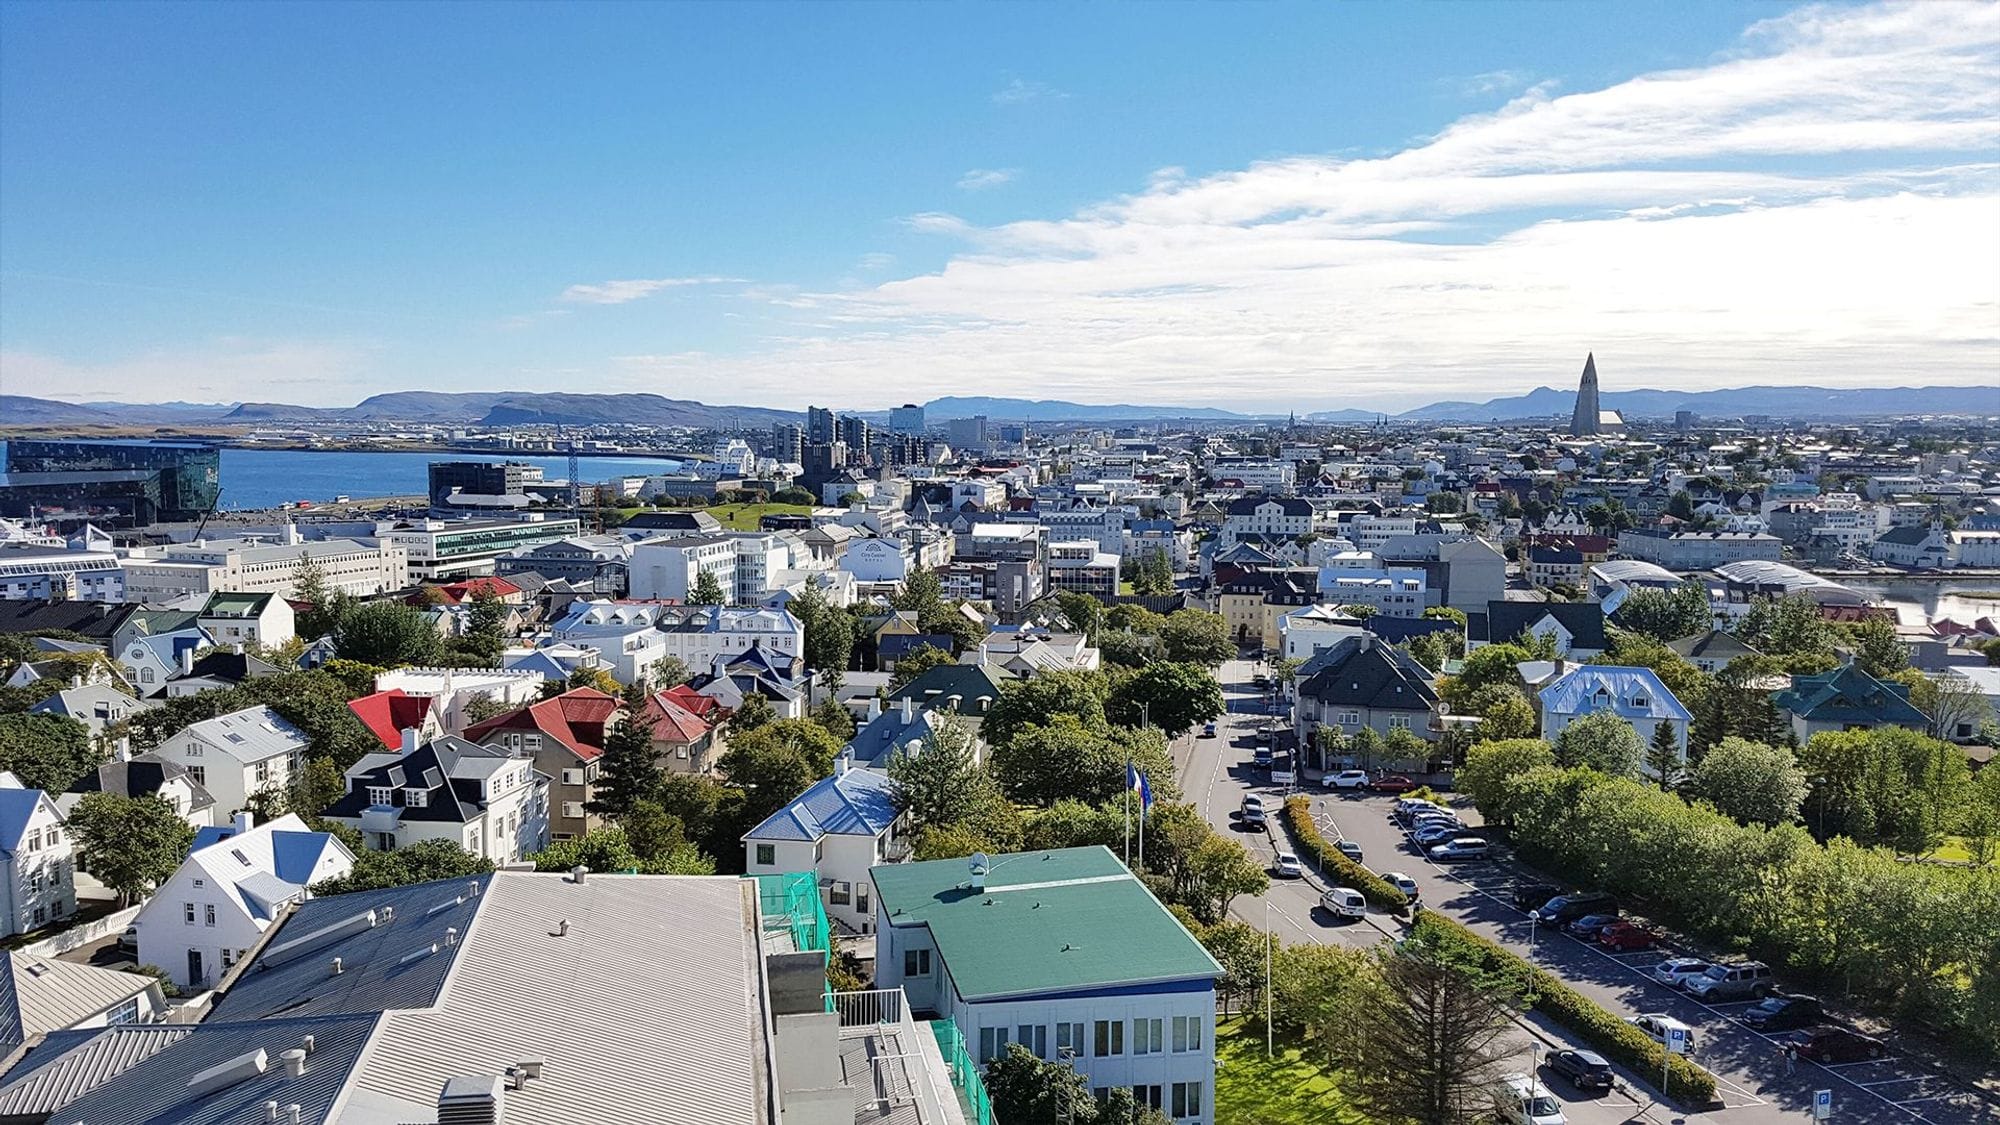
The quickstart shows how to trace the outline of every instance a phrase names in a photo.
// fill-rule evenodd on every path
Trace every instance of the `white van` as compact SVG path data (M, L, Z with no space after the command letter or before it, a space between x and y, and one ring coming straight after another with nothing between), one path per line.
M1321 897L1320 904L1329 914L1336 918L1360 919L1366 917L1366 900L1360 892L1347 887L1334 887L1327 890Z
M1548 1088L1532 1077L1524 1074L1510 1074L1502 1078L1494 1093L1495 1109L1499 1120L1510 1125L1568 1125L1561 1104Z

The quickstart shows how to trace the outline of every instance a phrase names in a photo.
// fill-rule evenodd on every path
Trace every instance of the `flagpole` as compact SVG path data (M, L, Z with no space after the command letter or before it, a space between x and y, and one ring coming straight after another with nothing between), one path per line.
M1124 816L1124 861L1127 868L1131 867L1131 801L1133 785L1132 780L1132 762L1128 751L1126 782L1122 797L1122 805Z

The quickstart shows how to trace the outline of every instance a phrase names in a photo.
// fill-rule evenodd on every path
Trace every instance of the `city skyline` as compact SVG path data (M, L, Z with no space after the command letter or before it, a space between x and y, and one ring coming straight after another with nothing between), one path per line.
M1550 6L1173 8L1171 21L1134 9L611 8L155 9L14 4L0 14L0 392L79 401L276 401L340 407L391 389L647 392L707 402L800 409L812 398L872 411L946 394L1219 407L1252 412L1409 406L1575 386L1578 355L1603 350L1612 389L1990 384L1999 368L2000 7L1940 3L1800 6L1644 5L1592 10Z

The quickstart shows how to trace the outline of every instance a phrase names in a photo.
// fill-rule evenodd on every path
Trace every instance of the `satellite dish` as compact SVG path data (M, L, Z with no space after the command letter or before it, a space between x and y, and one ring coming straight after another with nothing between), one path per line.
M990 869L990 862L988 856L983 852L975 852L969 858L969 864L971 872L976 875L983 875L988 873Z

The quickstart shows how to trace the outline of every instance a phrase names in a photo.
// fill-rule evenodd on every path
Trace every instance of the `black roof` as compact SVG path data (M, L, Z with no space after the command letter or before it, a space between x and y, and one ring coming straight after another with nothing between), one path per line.
M908 697L918 709L930 709L933 705L942 706L945 700L955 695L961 698L956 710L959 714L976 717L982 714L978 701L982 696L992 701L1000 695L1000 684L981 665L951 664L931 667L888 698L891 703Z
M1512 641L1545 617L1552 617L1572 635L1572 647L1599 650L1608 648L1602 604L1591 602L1535 602L1498 600L1489 602L1486 614L1468 614L1468 639L1475 642L1500 643Z
M1227 513L1231 515L1253 515L1263 504L1272 503L1279 505L1286 516L1293 517L1310 515L1312 510L1311 505L1306 499L1293 497L1276 497L1264 495L1249 495L1234 500L1228 505ZM1226 471L1222 475L1226 477Z
M112 636L141 606L132 603L106 604L78 601L49 601L38 599L0 599L0 634L33 634L59 630L69 631L108 643Z
M1444 618L1418 618L1392 617L1377 613L1362 620L1361 627L1389 644L1394 645L1405 643L1417 637L1438 633L1459 633L1460 628L1456 621Z
M349 789L325 811L329 817L355 818L371 805L368 793L369 788L391 788L393 801L401 808L404 820L463 823L478 814L483 797L480 780L451 778L450 771L460 757L512 757L507 751L480 746L450 735L433 740L359 775L348 776ZM406 805L406 789L422 789L428 792L425 804L417 806Z
M82 775L71 784L67 792L80 794L100 791L130 797L156 795L167 781L177 778L184 780L192 789L191 811L212 807L213 797L189 776L185 766L147 752L122 762L110 761Z
M1297 689L1300 695L1327 704L1394 710L1430 711L1438 699L1422 667L1402 652L1372 637L1345 638L1312 659L1316 669Z
M666 530L711 531L719 529L720 524L713 515L701 510L656 510L635 514L621 526L645 530Z

